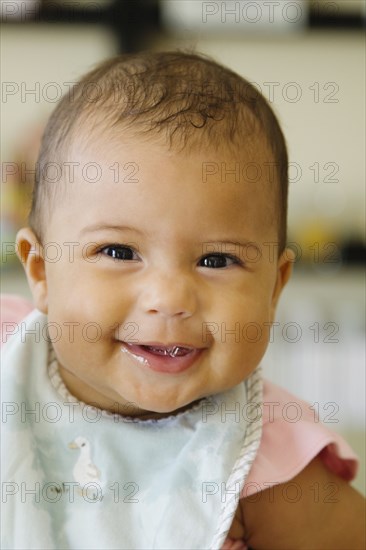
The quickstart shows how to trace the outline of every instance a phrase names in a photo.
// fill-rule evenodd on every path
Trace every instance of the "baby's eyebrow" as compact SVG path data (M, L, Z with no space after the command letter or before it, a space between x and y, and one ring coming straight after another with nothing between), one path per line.
M254 241L249 240L245 239L244 240L230 239L210 239L212 240L207 240L202 244L208 245L212 244L213 245L221 244L222 245L231 245L235 247L239 246L240 247L246 247L250 246L258 249L259 251L259 244Z
M93 232L109 230L120 231L128 231L138 233L142 235L144 234L140 229L134 228L130 226L122 225L107 223L99 222L85 227L80 231L79 235L80 237L87 233L91 233Z

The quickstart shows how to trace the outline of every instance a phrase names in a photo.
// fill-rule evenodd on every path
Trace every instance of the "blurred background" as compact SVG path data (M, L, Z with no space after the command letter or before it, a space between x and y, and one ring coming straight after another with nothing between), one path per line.
M310 402L322 421L345 436L361 458L361 468L354 485L365 494L365 287L364 282L365 224L365 3L361 0L330 1L326 0L208 2L185 0L9 1L1 0L1 141L2 175L1 183L2 291L30 297L21 267L15 256L13 243L17 229L25 224L29 208L34 166L45 121L59 99L80 76L100 60L120 52L189 48L208 54L241 74L257 86L271 103L280 120L289 144L290 162L289 241L297 256L293 277L283 295L268 351L263 361L265 376Z

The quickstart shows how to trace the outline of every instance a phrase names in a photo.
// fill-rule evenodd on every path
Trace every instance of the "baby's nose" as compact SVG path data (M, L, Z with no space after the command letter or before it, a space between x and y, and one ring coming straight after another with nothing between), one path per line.
M140 305L146 313L167 317L187 318L193 315L197 307L197 302L194 284L190 276L178 272L168 273L159 272L147 278L146 285L140 297Z

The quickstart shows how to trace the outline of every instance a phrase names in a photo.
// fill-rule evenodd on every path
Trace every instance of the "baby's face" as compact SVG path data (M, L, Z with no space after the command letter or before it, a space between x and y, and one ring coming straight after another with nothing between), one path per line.
M277 297L290 271L290 265L285 256L278 261L273 183L263 165L270 160L264 148L240 163L240 181L226 171L234 168L238 158L208 150L204 154L177 153L155 143L139 143L137 139L125 143L97 144L91 149L75 152L73 160L83 167L90 162L98 163L101 178L95 184L90 181L96 173L89 165L88 181L77 176L57 205L47 227L45 242L58 244L59 261L46 261L47 303L48 322L61 326L62 337L54 343L62 377L71 393L83 401L131 416L153 411L162 414L182 408L202 397L233 387L249 376L259 363L266 349ZM253 162L262 167L262 177L257 181L245 182L245 162Z

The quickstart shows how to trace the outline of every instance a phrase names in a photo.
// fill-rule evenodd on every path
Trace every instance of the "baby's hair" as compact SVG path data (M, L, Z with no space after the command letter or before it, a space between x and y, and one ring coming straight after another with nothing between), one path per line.
M134 54L122 54L103 62L83 77L61 100L49 119L43 137L38 160L29 223L41 242L44 238L45 222L51 211L60 185L56 185L45 178L45 167L57 160L68 158L73 145L80 136L84 143L96 141L101 137L138 136L142 139L163 138L170 148L181 150L190 148L196 150L208 146L224 152L231 151L240 156L250 147L255 149L259 138L266 140L271 156L268 160L273 166L275 192L271 196L276 197L274 207L277 212L279 255L286 247L286 232L288 177L288 158L285 140L277 119L269 104L253 85L239 75L202 54L178 52L146 52Z

